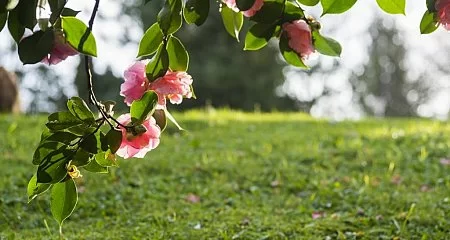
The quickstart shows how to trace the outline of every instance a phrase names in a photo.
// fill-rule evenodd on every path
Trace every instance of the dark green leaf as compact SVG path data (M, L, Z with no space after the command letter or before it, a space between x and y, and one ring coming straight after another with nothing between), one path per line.
M70 8L64 8L61 14L63 16L75 17L77 14L81 12L81 11L74 10Z
M156 107L158 101L158 97L156 93L153 91L146 91L140 100L133 101L133 102L130 109L131 119L134 125L136 126L142 124L145 119L148 117L146 116L153 114L154 111Z
M89 123L95 123L95 119L93 114L87 105L84 101L84 100L79 97L74 96L67 101L67 106L69 111L76 117L84 122Z
M146 31L139 44L139 49L137 57L147 56L152 54L156 52L158 48L161 44L163 40L163 34L158 24L156 23L155 23Z
M163 132L167 125L167 121L165 113L165 111L161 109L156 109L152 116L155 120L157 125L160 127L160 128Z
M89 162L89 164L83 167L84 169L90 172L99 173L108 173L108 167L102 166L94 159Z
M321 2L323 10L322 16L326 14L337 14L345 12L351 8L356 2L358 0L321 0ZM392 0L388 0L390 1Z
M342 49L341 45L335 40L327 37L322 36L318 31L313 31L312 35L313 37L313 41L315 48L319 53L330 56L340 56Z
M55 23L58 18L59 20L60 15L59 14L63 11L64 7L67 2L67 0L50 0L48 1L49 3L51 12L52 12L50 16L50 23Z
M8 12L2 12L4 13L0 13L0 32L1 32L6 24L7 19L8 15Z
M190 24L194 23L198 26L202 25L206 20L208 16L210 7L210 1L208 0L187 0L185 7L183 12L185 21Z
M67 145L71 143L74 140L80 137L70 132L68 132L59 131L51 134L44 139L44 141L49 142L59 142Z
M309 6L314 6L318 4L319 2L319 0L299 0L297 1L304 5Z
M148 63L146 66L146 73L147 79L151 82L165 75L169 67L169 57L166 49L163 44L161 44L157 52L153 57Z
M269 1L265 1L263 6L262 7L255 15L250 18L250 20L260 23L270 24L279 21L283 14L283 10L285 5L283 0L267 0Z
M61 144L57 142L42 142L35 151L33 155L33 159L32 163L35 165L40 165L50 153L63 146Z
M8 21L8 28L11 35L17 44L18 43L19 43L25 31L25 27L19 22L19 11L16 7L15 9L9 12Z
M52 30L45 31L47 32L39 31L35 32L34 34L21 40L18 46L18 52L20 60L25 64L32 64L40 62L52 49L54 40L54 35Z
M33 176L30 180L27 187L28 202L31 202L34 198L48 190L50 188L51 184L39 183L37 183L37 179L36 175L33 175Z
M69 44L78 51L84 54L89 55L96 57L97 55L96 41L92 33L88 31L87 26L83 22L78 19L74 17L62 17L62 27L66 36L66 39Z
M79 146L84 150L90 153L96 154L98 152L99 146L98 146L100 142L99 139L99 135L97 134L88 134L90 135L86 135L80 143Z
M83 122L69 112L57 112L50 115L49 115L47 124L46 125L50 130L55 131L61 130L76 126L82 124L83 124Z
M118 130L114 129L111 129L106 135L106 137L105 137L110 150L113 154L117 152L117 151L120 147L122 140L122 132Z
M78 200L77 189L75 183L72 178L67 181L55 184L52 188L51 193L51 201L50 203L51 207L51 211L54 218L61 226L63 221L69 217L72 213L76 205Z
M243 16L241 12L235 12L231 9L224 5L223 5L221 9L221 14L224 26L227 32L234 38L238 41L239 41L239 33L243 25Z
M296 5L291 2L287 1L285 4L285 7L283 13L282 22L290 22L298 20L304 17L304 13L303 10Z
M429 12L437 12L436 7L436 0L426 0L426 2L427 8Z
M381 9L387 13L392 14L405 14L405 9L406 1L404 0L376 0L376 1Z
M254 5L255 1L256 0L236 0L236 5L240 11L246 11L248 10Z
M32 31L37 22L36 18L36 14L37 0L24 0L20 1L17 7L17 10L18 8L20 12L19 15L19 21L21 24Z
M69 161L69 160L73 158L74 152L69 150L66 150L65 146L63 146L45 156L43 160L39 166L37 172L37 183L56 183L62 181L66 177L67 173L66 165Z
M433 32L439 27L439 23L437 19L436 13L427 10L424 14L421 21L420 26L420 30L421 34L428 34Z
M268 41L270 40L274 33L276 26L277 25L271 24L266 24L256 23L251 27L247 33L245 40L245 45L244 50L258 50L262 48L267 45Z
M162 31L166 36L172 34L178 30L181 27L182 23L182 1L180 0L166 0L164 5L160 12L158 13L157 20L160 27Z
M187 71L189 62L189 57L188 53L183 45L179 39L174 36L172 36L168 41L167 45L167 49L169 61L169 68L173 71Z
M74 165L78 167L84 166L88 164L90 160L90 154L84 150L82 149L78 149L78 150L74 156L72 161L71 164L72 165Z
M280 38L279 45L280 51L286 62L294 66L302 68L308 68L303 62L303 61L299 55L293 50L289 47L288 43L288 39L286 35L285 34L281 34L283 35Z

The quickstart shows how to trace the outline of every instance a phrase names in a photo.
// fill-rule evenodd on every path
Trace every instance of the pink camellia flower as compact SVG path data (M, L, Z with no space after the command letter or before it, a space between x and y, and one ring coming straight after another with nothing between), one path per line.
M122 133L122 141L120 147L117 152L117 155L126 159L132 157L143 158L146 154L148 152L156 148L159 144L161 131L154 118L150 117L144 121L142 125L146 131L142 133L136 135L128 131L124 128L120 126ZM131 118L130 114L124 114L117 118L117 121L126 126L131 122Z
M252 7L249 9L245 11L243 11L243 15L247 17L251 17L255 15L262 7L264 4L264 0L256 0ZM224 3L235 12L239 12L240 11L237 6L236 4L236 0L224 0Z
M149 85L149 89L153 90L157 93L158 97L158 105L166 105L166 98L168 98L172 104L179 104L183 101L183 97L190 98L192 97L191 85L193 81L191 76L185 72L173 72L169 70L166 75L157 79Z
M139 100L145 92L148 85L148 80L147 80L145 71L146 63L143 61L138 61L131 66L125 71L124 76L125 82L121 86L120 95L125 97L125 101L129 106L135 100Z
M291 23L284 23L282 27L287 34L289 40L288 43L289 47L293 49L296 53L300 55L302 59L307 59L309 55L315 51L312 41L311 30L310 26L303 20L298 20Z
M78 54L78 53L73 47L68 44L66 40L62 31L55 31L54 34L54 42L53 47L49 55L42 59L42 62L46 64L53 65L57 64L66 59L67 57L72 56Z
M139 100L147 90L154 90L158 96L158 103L161 107L166 105L166 98L168 98L172 104L181 104L183 97L190 98L194 95L191 90L191 85L193 81L191 76L185 72L179 71L175 72L168 70L165 75L150 83L146 77L145 68L146 62L140 61L132 65L126 70L124 75L125 81L121 86L120 96L121 95L125 97L125 101L129 106L135 100Z
M438 13L438 17L439 21L444 27L445 29L450 31L450 0L437 0L435 4L436 9Z

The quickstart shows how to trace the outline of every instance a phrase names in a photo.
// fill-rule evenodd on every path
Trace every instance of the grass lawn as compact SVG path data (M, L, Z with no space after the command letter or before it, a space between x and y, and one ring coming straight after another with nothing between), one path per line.
M144 159L121 160L119 168L111 169L110 174L96 175L86 172L77 184L80 191L78 204L74 213L63 225L64 235L67 239L450 239L450 165L444 159L450 157L450 123L417 119L401 120L397 119L334 123L312 119L302 114L246 114L226 111L206 112L195 111L177 115L178 122L189 131L181 133L171 125L162 136L161 145ZM0 239L59 239L58 228L49 211L49 193L27 204L26 186L35 169L31 162L33 151L37 144L45 118L32 116L15 117L2 115L0 121Z

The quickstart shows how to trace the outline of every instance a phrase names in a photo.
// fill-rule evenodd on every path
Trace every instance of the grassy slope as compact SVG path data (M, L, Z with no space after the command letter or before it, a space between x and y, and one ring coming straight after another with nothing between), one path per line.
M189 132L179 132L170 127L162 138L162 144L146 158L121 161L119 168L106 175L85 174L78 184L82 192L75 212L64 224L64 235L71 239L323 239L328 235L332 239L391 239L398 236L404 239L444 239L450 237L450 167L439 164L440 157L450 157L450 124L423 120L373 120L358 122L329 123L310 119L304 115L292 114L252 115L219 111L214 114L192 112L178 116L178 120ZM17 239L58 239L58 228L50 213L47 194L28 205L26 201L26 185L35 168L31 163L32 152L39 138L40 129L46 118L0 116L0 240L9 237ZM187 201L186 196L191 193L201 196L198 204ZM324 213L322 218L312 219L313 212Z

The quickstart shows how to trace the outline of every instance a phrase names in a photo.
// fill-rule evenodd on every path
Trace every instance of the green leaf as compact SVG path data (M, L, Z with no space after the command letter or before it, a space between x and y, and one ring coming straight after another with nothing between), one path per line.
M84 100L79 97L74 96L67 101L67 106L69 111L76 117L84 122L92 124L93 123L95 123L95 119L93 114L87 105L84 101Z
M77 189L75 183L73 179L70 179L67 181L55 184L52 188L51 193L51 198L50 203L51 207L51 211L54 218L59 224L61 226L64 220L68 218L72 213L76 205L78 200Z
M28 203L30 202L39 195L43 193L49 189L51 185L52 184L38 183L37 182L37 178L36 173L30 180L27 187Z
M83 139L79 144L80 147L84 150L90 153L96 154L97 153L99 148L98 146L100 142L99 139L99 134L95 133L97 134L92 134L86 135Z
M183 45L179 39L174 36L172 36L168 41L166 50L167 49L169 61L169 68L173 71L187 71L189 62L189 57L188 53Z
M107 133L105 137L111 153L115 154L120 147L122 140L122 132L118 130L114 129L109 129L111 130Z
M37 0L23 0L21 1L20 1L17 7L18 10L19 8L19 21L22 25L31 30L33 30L33 29L37 22L36 16Z
M34 34L21 40L18 46L18 52L20 60L25 64L32 64L40 62L44 57L46 57L53 47L54 35L52 30L45 31L47 32L39 31L35 32Z
M164 108L164 112L166 117L180 130L184 130L178 123L175 119L166 108Z
M185 21L189 24L195 23L198 26L202 25L206 20L208 16L210 7L210 1L208 0L187 0L185 7L183 12Z
M115 155L113 154L108 150L104 152L99 152L99 153L95 155L95 160L100 166L107 167L114 166L118 166L116 162Z
M48 155L56 150L61 147L63 145L57 142L45 142L45 138L42 143L38 146L33 155L33 159L32 162L34 165L39 165L45 160Z
M167 121L165 113L165 111L161 109L156 109L152 116L155 120L157 125L160 127L160 128L163 132L167 125Z
M102 166L94 159L89 162L89 164L83 167L84 169L90 172L97 173L108 173L108 167Z
M381 9L387 13L392 14L405 14L405 9L406 1L404 0L376 0L377 3Z
M284 7L285 9L285 1L283 0L267 0L269 1L264 1L264 5L262 7L255 15L250 18L250 20L260 23L270 24L273 23L277 22L282 18Z
M146 66L146 73L147 79L151 82L165 75L169 67L169 57L166 49L164 45L165 44L161 44L157 52L153 57L148 63Z
M315 48L319 53L330 56L337 56L339 57L342 51L342 48L340 44L336 40L326 37L322 36L318 31L313 31L312 35L313 37L313 43Z
M288 43L288 39L286 35L287 34L282 34L280 38L279 45L280 51L283 57L286 61L288 63L294 66L302 68L308 68L303 62L303 61L299 55L293 50L289 47Z
M309 6L314 6L318 4L319 2L319 0L296 0L299 2L304 5Z
M156 23L155 23L146 31L139 44L139 48L137 57L147 56L152 54L156 52L158 48L161 44L163 40L163 34L158 24Z
M75 153L73 151L67 150L65 146L63 146L45 156L42 162L39 166L37 172L37 183L57 183L63 180L67 176L67 172L66 165Z
M19 0L8 0L6 6L5 6L8 11L15 9L18 5L19 4Z
M67 112L55 112L57 113L53 113L48 117L48 121L46 124L47 128L48 128L53 131L63 130L72 127L82 124L83 124L83 122L72 114L73 113Z
M71 165L74 165L78 167L85 166L89 163L91 159L90 158L90 154L86 151L82 149L78 149L78 150L74 156L71 162Z
M48 142L57 142L62 143L67 145L71 143L74 140L80 137L70 132L57 131L59 132L56 132L52 133L45 138L44 137L43 141Z
M8 12L2 12L4 13L0 13L0 32L1 32L6 24L7 19L8 15Z
M74 17L62 17L62 26L68 43L79 52L88 55L96 57L97 55L96 41L92 33L88 31L87 26L80 20Z
M268 42L272 37L274 33L276 26L277 25L271 24L267 24L255 23L249 30L246 35L245 40L245 45L244 50L258 50L262 48L267 45Z
M255 1L256 0L236 0L236 5L240 11L246 11L248 10L254 5Z
M172 34L178 30L181 27L182 23L182 1L180 0L166 0L164 5L160 12L158 13L157 20L160 27L165 36Z
M428 34L434 32L439 26L439 21L437 21L437 16L435 12L430 12L428 9L424 14L420 23L420 30L421 34Z
M285 4L285 7L283 12L282 23L295 21L304 17L305 16L303 10L296 5L291 2L287 1Z
M221 14L224 26L227 32L234 38L238 41L239 41L239 33L243 25L243 16L241 12L235 12L231 9L224 5L223 5L221 9Z
M18 43L19 43L25 31L25 27L19 22L19 11L16 7L15 9L9 12L8 21L8 29L10 33L10 34L17 44Z
M147 117L149 115L153 114L154 111L156 107L158 101L158 97L156 93L155 92L150 90L150 91L145 92L141 99L139 100L133 101L132 105L131 106L130 111L132 123L136 126L142 124L143 122Z
M345 12L351 8L356 2L358 0L321 0L321 2L323 10L322 16L326 14L337 14ZM387 0L390 1L392 0Z

